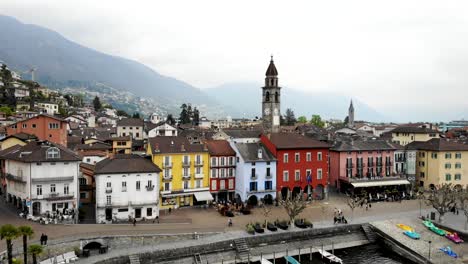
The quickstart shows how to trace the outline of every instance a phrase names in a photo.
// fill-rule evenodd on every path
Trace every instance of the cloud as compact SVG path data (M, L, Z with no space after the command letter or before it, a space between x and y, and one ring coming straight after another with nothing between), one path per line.
M73 41L100 51L137 60L164 74L178 78L201 88L219 85L226 82L261 81L271 53L273 53L280 73L280 82L309 91L328 91L358 98L381 112L386 112L402 118L424 118L424 113L430 113L438 118L459 118L465 113L464 100L468 95L467 83L468 57L468 3L464 1L452 1L448 3L437 1L296 1L292 2L280 1L120 1L103 0L59 1L2 0L0 4L0 13L16 17L23 22L37 24L57 31Z

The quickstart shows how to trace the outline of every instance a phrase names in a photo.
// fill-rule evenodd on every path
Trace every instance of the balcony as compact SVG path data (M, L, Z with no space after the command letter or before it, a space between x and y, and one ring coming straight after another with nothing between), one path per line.
M183 161L182 163L182 167L190 167L191 166L191 162L189 161Z
M374 167L374 163L368 163L368 165L366 166L370 167Z
M202 167L204 164L204 162L202 161L195 161L194 166L197 167Z
M169 163L163 163L162 165L163 169L169 169L173 167L173 163L171 162Z
M250 179L253 180L257 180L258 178L258 174L253 174L255 175L251 175Z
M106 187L105 189L105 193L112 193L112 187Z
M145 186L146 190L149 191L153 191L155 187L156 186L152 185L150 186Z
M270 175L266 174L265 177L267 179L271 179L272 178L272 174L268 174Z
M185 174L187 175L182 175L182 179L185 180L190 180L192 176L191 174Z
M172 180L173 176L171 175L164 175L163 178L164 181L168 181Z
M389 162L384 163L387 165L385 166L392 166L392 162L391 161Z
M19 176L8 173L7 172L6 177L7 179L11 181L21 182L22 183L26 183L26 181L23 176Z
M127 191L127 187L122 187L121 192L126 192Z
M271 189L253 189L251 190L250 188L246 188L246 192L247 194L258 193L262 193L275 192L275 186L272 186Z
M354 168L354 164L350 163L347 163L346 165L346 169L347 168L349 169Z
M204 174L195 174L195 179L202 179L204 176Z
M55 192L51 192L53 193L49 193L42 195L34 195L33 194L32 199L44 199L48 201L67 200L73 199L74 197L74 193L72 192L67 193L67 194Z
M363 168L364 166L364 164L362 163L357 163L357 168Z

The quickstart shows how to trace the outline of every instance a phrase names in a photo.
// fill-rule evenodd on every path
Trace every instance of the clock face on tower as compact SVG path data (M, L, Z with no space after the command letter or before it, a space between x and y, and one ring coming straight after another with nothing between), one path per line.
M264 114L267 115L271 114L270 113L270 109L269 108L265 108L264 110Z

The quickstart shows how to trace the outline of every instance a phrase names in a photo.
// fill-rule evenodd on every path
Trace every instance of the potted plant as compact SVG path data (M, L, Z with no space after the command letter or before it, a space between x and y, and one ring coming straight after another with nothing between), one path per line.
M262 226L259 222L256 222L254 226L254 228L255 232L260 233L264 233L264 230Z
M247 233L254 235L255 234L255 230L253 225L252 224L248 224L247 223L246 228Z
M295 226L299 228L302 228L303 229L308 227L305 225L304 219L296 219L294 222Z
M281 229L283 230L287 230L288 228L288 222L283 220L284 221L277 221L277 222L276 226Z
M267 222L266 228L270 231L274 232L277 231L277 228L274 224Z
M313 228L313 226L312 222L308 220L304 220L304 222L305 226L309 228Z

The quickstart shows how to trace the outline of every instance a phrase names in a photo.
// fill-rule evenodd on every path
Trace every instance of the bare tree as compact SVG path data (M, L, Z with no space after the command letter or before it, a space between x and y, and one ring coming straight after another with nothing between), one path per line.
M422 214L422 204L426 199L425 194L424 196L424 191L423 189L419 189L416 193L416 197L419 202L420 216L421 218Z
M292 191L288 191L286 198L287 199L281 200L279 202L284 209L285 209L287 214L288 214L291 225L292 226L294 226L294 222L296 217L306 208L307 204L307 200L306 200L302 191L294 197L292 197L291 192Z
M443 222L445 213L449 212L456 205L457 197L457 192L454 187L450 184L445 184L436 186L427 193L425 195L426 204L433 207L439 214L439 222Z
M347 204L351 210L352 214L352 219L354 222L354 209L359 206L361 206L367 204L367 201L366 196L362 196L362 197L357 196L355 197L349 197L347 201Z
M465 225L464 229L467 230L468 230L468 189L464 189L466 190L459 190L457 193L457 208L463 212L465 216Z
M266 206L263 202L262 207L262 213L265 218L265 226L267 226L267 220L271 213L271 208Z

